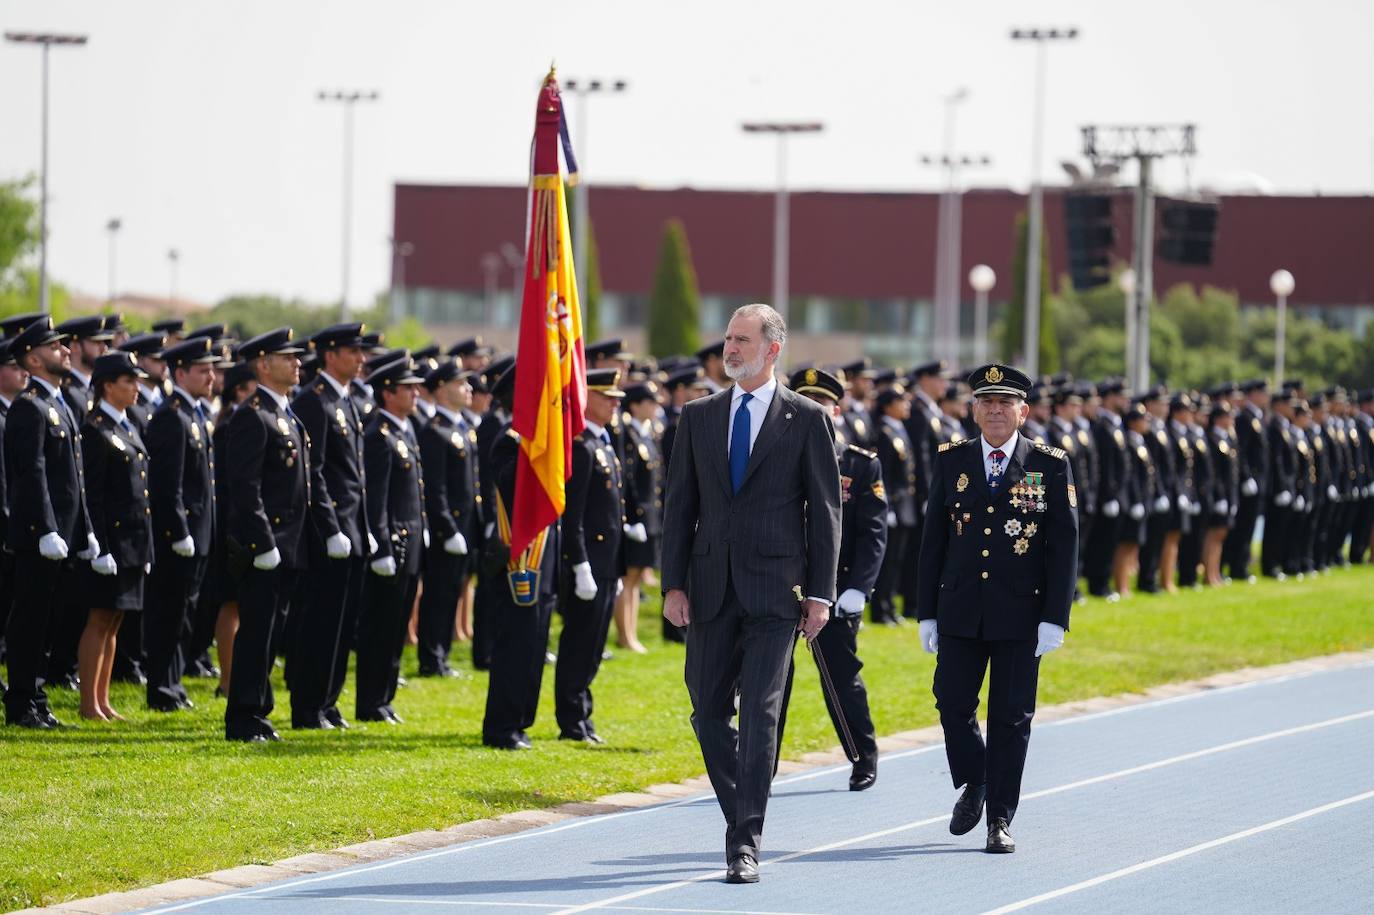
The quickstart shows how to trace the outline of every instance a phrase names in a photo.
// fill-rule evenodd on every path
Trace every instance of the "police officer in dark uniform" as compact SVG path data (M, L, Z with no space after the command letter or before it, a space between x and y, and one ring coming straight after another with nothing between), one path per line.
M1266 412L1270 406L1270 397L1266 382L1261 378L1242 383L1240 390L1244 397L1237 410L1235 425L1239 501L1234 524L1223 547L1224 559L1230 577L1237 581L1254 581L1250 568L1254 534L1259 518L1265 513L1269 483L1269 440L1266 430Z
M11 352L12 338L2 338L0 342L0 545L7 545L9 536L10 514L6 465L3 456L3 444L6 420L11 405L28 385L28 375L17 365ZM6 661L5 640L4 636L13 602L14 574L14 553L4 548L0 553L0 668ZM4 694L6 688L4 678L0 674L0 697Z
M301 348L294 343L291 328L278 328L242 343L239 358L252 366L258 383L255 393L232 413L226 434L230 503L227 563L231 574L239 576L239 628L234 641L233 668L226 711L226 739L256 742L281 739L269 720L274 704L271 682L273 636L284 620L297 575L307 566L304 533L312 491L308 436L288 404L288 393L298 383Z
M842 408L843 417L848 433L850 443L871 450L875 431L872 416L867 405L867 398L872 389L871 374L872 365L870 358L863 357L840 366L840 370L847 383L847 392Z
M94 362L108 350L113 333L105 328L105 315L89 315L71 318L57 325L55 331L68 335L72 366L63 380L63 395L76 417L82 422L93 405L93 394L90 385Z
M495 471L491 462L493 445L503 436L511 418L508 407L496 391L496 385L515 362L512 357L504 357L492 363L484 374L485 384L492 392L490 407L477 427L477 446L478 476L482 507L483 545L498 548L495 502ZM502 604L502 594L508 590L505 569L480 560L477 565L477 581L473 602L473 621L472 659L474 668L485 671L490 666L496 629L495 616Z
M1017 431L1027 417L1030 379L1013 367L995 364L976 369L967 379L976 397L975 418L983 434L965 443L944 446L937 459L927 512L921 557L919 612L923 648L938 653L934 686L953 783L965 788L955 808L949 829L958 836L974 829L987 805L987 852L1005 853L1016 850L1008 829L1015 814L1035 703L1040 657L1061 645L1068 626L1076 578L1078 524L1076 494L1068 458L1060 448L1032 443ZM978 695L990 663L991 677L986 744L977 722Z
M1285 566L1285 547L1290 527L1296 523L1298 514L1295 504L1298 487L1298 450L1296 444L1293 395L1289 390L1280 390L1271 396L1270 405L1273 412L1266 429L1267 454L1268 458L1266 496L1268 503L1264 509L1265 522L1261 556L1262 573L1266 576L1282 580L1287 577Z
M366 559L372 553L364 517L365 479L363 449L364 424L349 391L363 363L363 324L345 323L326 327L310 340L321 369L312 382L303 386L291 405L310 440L310 465L321 469L322 485L312 494L311 523L307 539L309 561L303 605L292 610L302 616L289 654L293 668L291 682L292 727L307 729L348 727L337 703L346 679L349 653L361 605Z
M476 453L477 435L463 413L472 396L467 374L450 358L426 375L424 384L434 399L436 414L420 435L420 450L424 473L424 490L430 537L417 622L417 651L420 676L459 677L458 672L449 666L456 611L472 569L475 549L481 541L480 496Z
M1160 565L1166 541L1172 539L1174 550L1184 526L1178 500L1181 493L1180 478L1173 449L1166 429L1168 410L1167 392L1163 385L1156 385L1142 394L1139 399L1151 415L1151 427L1145 434L1145 443L1150 452L1151 462L1155 470L1155 501L1146 505L1147 515L1145 540L1141 546L1136 588L1141 592L1154 593L1160 589Z
M197 600L211 550L216 510L212 432L200 401L208 395L213 377L213 364L220 359L209 337L190 338L163 351L172 376L174 388L150 418L146 440L150 457L149 473L155 558L144 621L148 708L169 713L192 705L181 681L185 670L182 642Z
M641 654L646 650L637 637L639 591L645 571L659 567L666 463L661 454L660 440L664 427L656 415L658 387L653 381L647 381L626 389L624 426L626 437L626 452L623 466L626 479L626 514L628 521L626 544L626 575L623 592L617 602L616 619L620 646Z
M878 753L876 734L870 713L866 686L860 674L863 664L857 653L857 636L862 626L862 611L880 572L887 535L887 505L881 470L876 454L852 443L836 442L836 451L841 471L842 532L837 575L837 600L830 620L820 631L811 647L819 652L834 688L834 701L829 690L822 690L827 708L841 744L852 748L856 755L849 782L850 791L863 791L875 784ZM836 375L817 369L804 369L792 375L788 386L838 415L846 384ZM795 668L791 664L778 727L778 745L780 751Z
M378 547L373 554L365 583L358 629L356 714L359 720L399 724L402 720L392 706L398 683L401 656L411 609L415 603L425 548L430 544L426 523L420 449L411 419L421 381L408 357L375 369L369 378L378 406L367 426L364 438L367 525Z
M5 420L4 453L10 496L9 550L15 554L14 601L6 632L9 683L4 699L7 723L41 730L58 726L43 686L45 655L54 607L60 605L62 588L80 580L75 560L90 561L100 553L85 500L81 444L77 420L63 398L59 386L70 365L64 334L54 331L50 317L44 316L19 333L9 348L18 365L30 373L29 386L12 404Z
M1129 486L1132 466L1123 415L1128 405L1122 379L1107 379L1098 388L1101 404L1092 432L1097 461L1097 511L1090 521L1092 536L1085 553L1085 571L1090 594L1110 599L1119 592L1115 590L1113 576L1120 529L1129 519L1122 517L1131 505L1123 494Z
M879 392L875 400L878 427L876 452L882 466L884 487L888 498L887 524L888 534L883 564L874 590L871 611L874 623L893 625L900 622L892 600L901 583L907 543L920 520L920 509L917 502L917 452L908 435L906 423L911 408L901 385L895 384Z
M161 357L165 338L161 333L133 335L119 347L120 351L130 353L135 357L138 367L145 377L140 376L138 399L127 411L129 419L141 437L146 437L147 427L153 413L164 397L160 386L166 371L165 361Z

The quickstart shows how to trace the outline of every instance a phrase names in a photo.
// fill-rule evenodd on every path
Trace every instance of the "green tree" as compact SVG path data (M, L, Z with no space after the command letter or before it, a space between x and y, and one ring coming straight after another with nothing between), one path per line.
M7 279L12 268L16 266L38 246L37 206L28 193L33 184L33 178L0 183L0 279Z
M597 341L600 337L600 309L602 290L599 259L599 250L595 239L594 222L589 221L586 237L587 244L585 285L586 297L581 301L584 338L588 341Z
M1018 215L1015 225L1015 243L1010 295L1002 326L1002 352L1004 360L1013 361L1024 354L1025 291L1028 250L1028 217L1023 213ZM1055 332L1055 309L1051 294L1048 240L1042 236L1040 277L1039 370L1046 375L1060 370L1060 356L1059 341Z
M701 302L684 226L678 219L666 222L653 289L648 304L648 343L650 353L656 357L695 352L700 346L700 324Z

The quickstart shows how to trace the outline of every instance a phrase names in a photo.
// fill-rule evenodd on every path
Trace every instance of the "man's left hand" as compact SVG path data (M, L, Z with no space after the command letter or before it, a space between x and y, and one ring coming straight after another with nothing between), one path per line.
M803 615L798 627L804 638L809 642L813 640L829 620L830 612L828 605L822 602L813 600L805 600L803 608Z
M1037 637L1037 645L1035 656L1040 657L1061 647L1064 641L1065 629L1053 623L1041 621L1038 626Z

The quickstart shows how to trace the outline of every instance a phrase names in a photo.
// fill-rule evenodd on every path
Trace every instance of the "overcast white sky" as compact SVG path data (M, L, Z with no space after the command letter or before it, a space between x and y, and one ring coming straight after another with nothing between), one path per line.
M635 0L543 2L244 0L229 2L0 0L0 28L87 32L88 47L52 51L50 270L57 279L97 295L107 291L107 220L119 216L119 290L166 295L169 246L181 250L180 292L203 301L254 290L323 301L337 298L340 286L342 110L314 100L318 88L376 88L382 99L357 110L353 302L368 300L388 282L393 181L524 183L536 86L553 58L562 76L623 77L631 82L627 95L594 99L588 138L573 137L590 180L661 187L770 188L775 176L772 144L740 133L739 122L763 117L823 120L826 134L794 143L790 169L793 186L811 189L932 189L939 180L916 156L942 149L942 97L961 85L970 91L958 114L956 147L993 157L993 166L968 176L974 185L1025 187L1029 176L1033 48L1007 39L1011 26L1078 26L1080 39L1050 48L1044 175L1060 181L1059 160L1076 156L1083 123L1197 123L1196 180L1216 184L1253 172L1282 192L1370 193L1374 187L1374 4L1364 0L1049 0L1038 2ZM40 54L37 48L0 44L0 181L37 171L40 152ZM1178 187L1183 170L1172 164L1160 170L1162 184Z

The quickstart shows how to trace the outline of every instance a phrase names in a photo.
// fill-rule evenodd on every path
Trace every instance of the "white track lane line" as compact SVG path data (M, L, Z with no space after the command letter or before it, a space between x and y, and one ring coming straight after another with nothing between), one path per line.
M611 907L605 907L609 911L654 912L661 913L687 913L691 915L817 915L817 913L807 913L766 910L740 909L664 908L632 906L628 907ZM419 905L480 908L486 907L545 909L557 909L565 907L567 903L544 903L501 901L482 901L406 899L404 905ZM393 907L400 903L393 897L343 896L330 898L336 902L350 902L381 903ZM289 900L264 900L284 902Z
M1374 717L1374 708L1361 712L1267 733L1088 778L1023 795L1022 802L1170 766L1293 735ZM788 854L758 862L761 867L776 864L866 842L929 825L946 822L949 814L908 822L894 827ZM721 869L716 869L682 880L651 887L603 900L561 910L555 915L565 915L603 908L712 879L721 879Z
M983 915L1000 915L1021 910L1040 903L1055 899L1224 845L1289 825L1302 820L1374 798L1374 791L1369 791L1260 825L1107 873L1100 876L990 910Z

